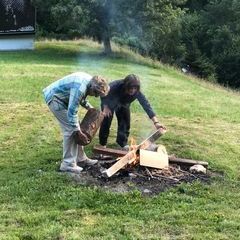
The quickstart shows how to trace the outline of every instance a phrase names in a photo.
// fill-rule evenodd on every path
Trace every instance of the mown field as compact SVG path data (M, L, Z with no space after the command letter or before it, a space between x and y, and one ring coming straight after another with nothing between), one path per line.
M101 46L88 40L63 42L51 41L37 42L35 51L0 52L0 187L0 239L8 240L21 239L164 239L240 239L240 110L240 94L199 80L183 74L173 68L152 62L133 53L128 50L115 47L115 52L111 58L101 54ZM110 80L122 78L131 73L138 74L142 81L142 88L160 119L169 130L158 142L166 146L169 153L173 153L180 157L190 158L208 161L212 170L222 172L224 177L215 177L209 186L198 182L191 184L183 184L151 198L143 196L137 191L126 194L111 193L100 189L76 184L69 176L58 172L62 154L60 129L43 101L42 89L55 80L74 71L85 71L93 75L99 74L106 77ZM132 125L131 134L140 142L153 131L153 126L137 102L132 105ZM116 121L108 143L114 146ZM97 137L86 150L90 156L93 145L98 143ZM95 107L99 107L99 100L91 97L90 101ZM84 114L84 110L80 110L80 119Z

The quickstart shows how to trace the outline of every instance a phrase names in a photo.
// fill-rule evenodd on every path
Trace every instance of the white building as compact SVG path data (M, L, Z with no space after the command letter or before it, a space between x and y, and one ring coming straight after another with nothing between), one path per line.
M35 24L36 20L35 13L35 7L31 4L31 0L0 0L0 51L10 50L34 49Z

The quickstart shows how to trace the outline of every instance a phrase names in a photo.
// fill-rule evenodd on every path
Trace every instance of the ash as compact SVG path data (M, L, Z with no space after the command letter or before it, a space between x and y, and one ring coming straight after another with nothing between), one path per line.
M116 192L121 193L125 193L135 191L140 191L144 195L153 196L170 188L175 187L182 183L191 183L195 181L199 181L206 184L210 184L212 175L214 177L214 173L208 170L206 174L189 173L188 169L184 169L177 165L171 165L166 169L161 169L149 168L138 165L136 166L129 166L121 170L109 178L104 177L102 173L104 170L112 166L117 160L106 160L108 161L99 160L98 164L90 167L85 167L83 171L80 175L72 174L71 175L76 183L82 185L87 186L98 187L106 191Z

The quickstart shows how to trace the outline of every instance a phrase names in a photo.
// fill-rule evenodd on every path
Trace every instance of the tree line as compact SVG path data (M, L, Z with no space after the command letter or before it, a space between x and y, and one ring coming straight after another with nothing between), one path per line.
M240 0L234 0L126 0L50 0L46 1L40 0L32 0L37 10L37 18L38 36L45 37L52 37L62 39L72 39L78 37L89 37L102 43L106 54L111 53L111 40L122 45L126 45L142 54L163 62L181 67L185 67L188 71L200 77L234 88L240 88Z

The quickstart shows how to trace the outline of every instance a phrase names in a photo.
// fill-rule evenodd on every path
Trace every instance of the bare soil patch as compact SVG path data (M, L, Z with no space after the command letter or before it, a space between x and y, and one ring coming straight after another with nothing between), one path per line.
M189 169L184 168L177 165L172 165L167 169L157 169L144 167L139 165L123 169L109 178L104 177L102 173L103 170L109 168L116 160L99 160L99 164L89 167L85 167L83 171L80 175L72 174L71 175L75 181L79 184L87 186L92 186L99 187L107 191L122 193L125 193L137 190L143 194L152 196L164 191L170 188L175 187L182 183L191 183L195 181L200 181L206 184L210 184L211 182L212 176L219 176L220 174L212 172L208 170L206 174L202 174L196 173L194 174L189 172Z

